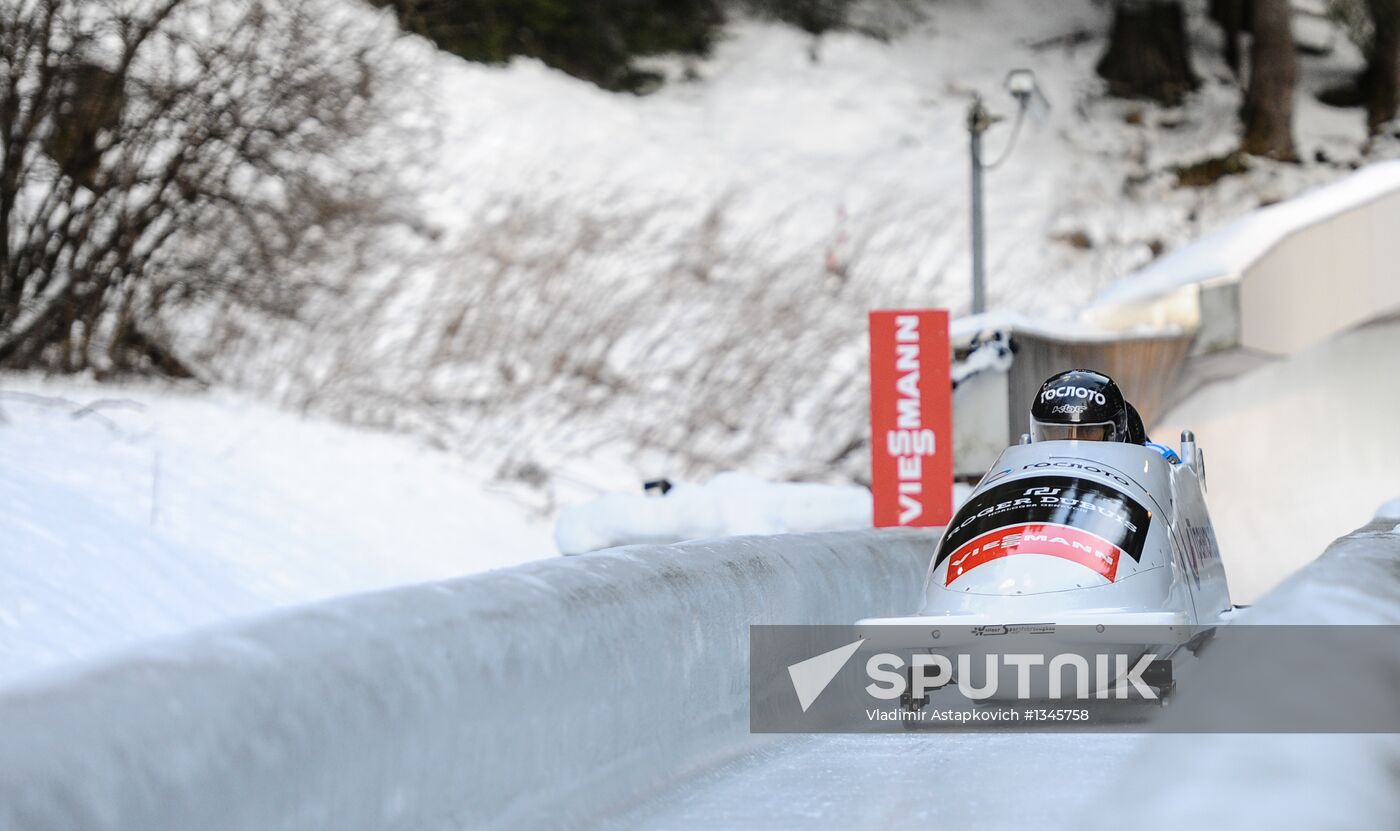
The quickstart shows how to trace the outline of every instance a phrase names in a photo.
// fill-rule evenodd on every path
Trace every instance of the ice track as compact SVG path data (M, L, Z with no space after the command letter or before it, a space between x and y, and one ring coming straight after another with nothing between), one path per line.
M602 823L607 829L884 829L975 828L981 831L1071 828L1106 790L1145 737L1136 734L952 733L937 735L825 735L782 739L660 794L619 819Z

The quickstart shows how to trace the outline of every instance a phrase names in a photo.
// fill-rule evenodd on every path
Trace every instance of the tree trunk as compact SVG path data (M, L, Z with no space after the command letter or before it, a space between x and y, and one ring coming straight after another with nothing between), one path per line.
M1170 106L1179 105L1188 92L1196 88L1198 81L1192 68L1182 5L1174 0L1117 0L1108 45L1096 68L1098 74L1107 81L1110 94L1119 97L1152 99Z
M1244 107L1244 135L1241 148L1246 153L1286 161L1297 161L1292 130L1296 73L1296 59L1291 27L1291 8L1289 0L1254 0L1252 17L1253 39L1250 55L1250 74Z
M1221 28L1224 41L1224 54L1227 64L1237 79L1242 75L1242 57L1240 49L1241 36L1250 31L1250 0L1209 0L1209 15Z
M1374 26L1374 39L1368 66L1364 76L1368 84L1366 99L1368 129L1374 136L1383 125L1395 119L1400 101L1400 0L1367 0Z

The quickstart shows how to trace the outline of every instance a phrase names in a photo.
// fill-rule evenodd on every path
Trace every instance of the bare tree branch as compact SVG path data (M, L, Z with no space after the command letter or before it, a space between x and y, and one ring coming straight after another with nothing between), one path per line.
M255 304L275 313L295 312L298 280L309 280L308 257L326 254L327 240L355 239L385 216L364 204L387 196L390 179L379 171L361 140L382 116L381 81L393 74L385 54L392 31L346 14L326 0L24 0L6 5L0 32L0 358L0 365L108 372L179 363L158 334L177 325L184 304Z

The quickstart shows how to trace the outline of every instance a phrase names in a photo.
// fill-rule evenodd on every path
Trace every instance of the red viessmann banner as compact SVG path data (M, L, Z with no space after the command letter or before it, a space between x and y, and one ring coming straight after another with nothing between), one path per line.
M880 311L869 312L870 354L872 490L874 497L874 525L879 526L944 526L952 517L953 446L950 365L949 317L946 310Z

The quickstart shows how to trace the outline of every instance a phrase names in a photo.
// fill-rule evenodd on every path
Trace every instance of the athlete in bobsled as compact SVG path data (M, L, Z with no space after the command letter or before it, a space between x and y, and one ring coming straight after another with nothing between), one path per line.
M1043 384L1032 405L1030 415L1031 441L1069 440L1122 442L1150 447L1174 464L1181 462L1178 454L1170 448L1150 441L1138 412L1124 397L1116 383L1104 373L1086 369L1076 369L1056 374Z
M868 648L910 649L934 653L992 645L993 635L1032 633L1048 642L1058 637L1155 648L1168 653L1219 622L1232 607L1222 562L1205 503L1203 457L1190 432L1183 432L1180 453L1149 441L1140 417L1111 378L1099 372L1081 369L1057 374L1044 383L1030 407L1029 431L1020 444L1007 448L949 522L930 562L921 607L912 616L861 620L856 625Z

